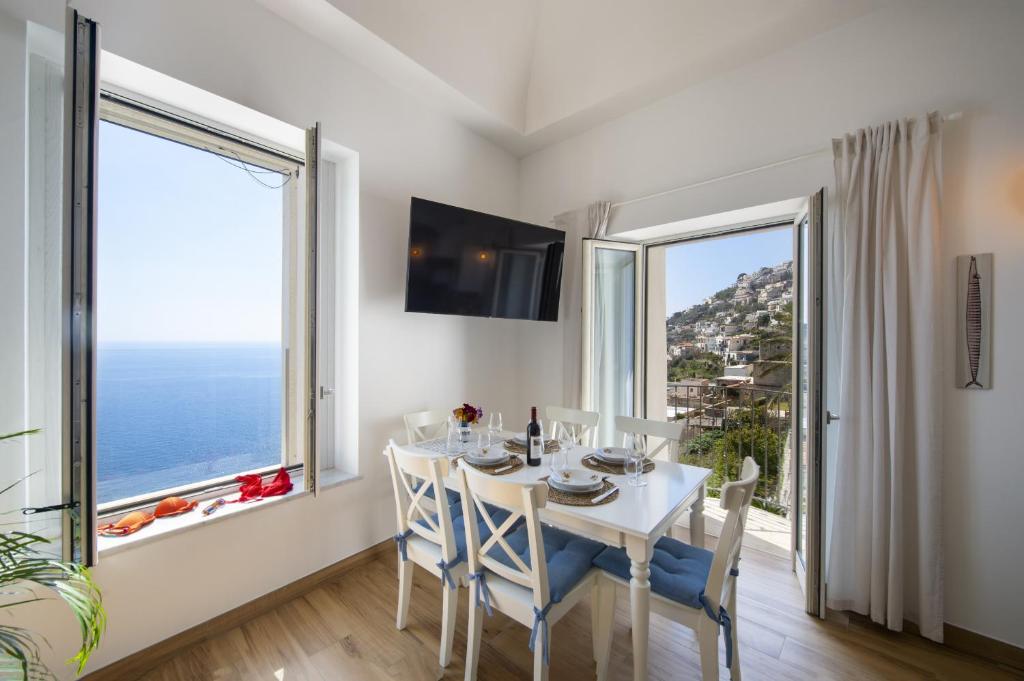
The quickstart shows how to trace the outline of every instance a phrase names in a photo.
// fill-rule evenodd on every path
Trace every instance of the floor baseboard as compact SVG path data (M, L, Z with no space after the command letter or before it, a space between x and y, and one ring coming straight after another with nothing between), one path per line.
M944 626L944 643L954 649L971 654L1014 669L1024 673L1024 649L951 624L947 622Z
M389 539L268 593L233 609L83 676L81 681L124 681L138 678L184 649L232 629L314 589L322 583L376 558L382 553L393 546L393 542Z
M943 643L939 644L923 638L928 644L947 647L976 657L1011 670L1016 673L1024 673L1024 649L945 622L943 629ZM871 628L884 628L867 617L857 613L846 611L834 611L830 609L827 614L829 619L844 626L855 622L857 626ZM903 625L903 633L921 638L919 626L913 620L905 619Z

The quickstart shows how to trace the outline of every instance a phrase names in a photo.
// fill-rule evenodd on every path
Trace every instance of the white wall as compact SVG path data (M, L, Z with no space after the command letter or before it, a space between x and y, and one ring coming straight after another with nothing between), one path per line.
M316 42L266 10L246 0L158 0L142 3L125 0L85 0L75 3L82 13L101 22L104 49L299 127L321 120L325 137L360 153L360 444L357 459L363 480L324 491L319 499L296 499L105 557L95 571L111 619L107 635L90 668L95 669L381 541L395 532L391 493L380 453L389 436L402 435L401 413L473 400L513 416L517 405L516 322L409 314L403 311L409 196L415 195L513 217L517 211L518 163L515 158ZM21 198L24 127L24 21L25 17L62 29L64 1L0 0L0 74L5 92L0 104L0 211L0 307L4 328L0 349L3 390L18 391L23 287L19 264L24 258ZM59 665L71 654L76 632L68 614L43 607L25 618L45 630ZM19 400L5 392L0 407L0 429L22 425Z
M599 199L620 201L828 147L830 138L866 125L934 109L965 112L964 120L947 124L945 147L945 222L946 292L953 301L953 256L966 253L995 252L994 389L981 392L945 391L945 437L946 613L950 623L1024 647L1024 592L1015 588L1024 550L1015 521L1024 516L1024 496L1018 492L1024 477L1024 422L1018 411L1024 397L1024 359L1017 348L1024 329L1016 293L1024 287L1024 65L1024 4L1010 0L912 0L869 15L748 66L703 83L523 159L521 193L522 219L541 222ZM832 180L831 159L825 157L710 186L612 214L611 232L807 194ZM544 357L522 390L542 401L560 396L561 356L541 351L561 345L561 328L547 328L522 345L522 358ZM951 314L944 330L952 366L953 320Z
M517 130L524 129L525 106L524 101L530 77L530 58L533 46L539 0L520 0L481 3L474 0L456 0L424 2L417 0L330 0L333 5L474 100Z
M751 0L716 3L657 0L626 2L583 0L544 0L540 4L526 107L526 132L534 132L576 117L604 121L688 86L786 47L805 36L819 33L893 0L778 0L768 3Z

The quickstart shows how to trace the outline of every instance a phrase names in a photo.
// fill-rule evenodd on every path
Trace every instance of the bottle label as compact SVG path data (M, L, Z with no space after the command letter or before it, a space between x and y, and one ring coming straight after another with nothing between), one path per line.
M530 438L530 449L531 457L539 458L543 452L543 442L541 436L534 436Z

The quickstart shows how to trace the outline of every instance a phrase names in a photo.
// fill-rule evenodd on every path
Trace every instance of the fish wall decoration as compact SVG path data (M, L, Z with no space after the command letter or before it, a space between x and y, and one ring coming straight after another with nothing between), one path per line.
M991 387L991 332L992 254L961 256L957 258L957 314L958 324L956 386L968 389L987 389Z

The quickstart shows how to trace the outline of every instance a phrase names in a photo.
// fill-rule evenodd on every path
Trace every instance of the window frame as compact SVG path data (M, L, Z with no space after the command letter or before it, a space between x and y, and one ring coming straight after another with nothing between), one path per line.
M102 503L96 502L96 516L106 519L152 505L169 496L200 498L237 487L236 476L243 474L270 474L282 467L294 474L303 472L306 446L303 415L306 409L305 396L308 392L309 379L304 368L309 345L304 320L307 313L306 268L304 219L306 198L303 188L306 161L304 156L190 117L125 93L100 87L98 122L107 122L197 149L235 158L250 165L292 175L285 186L282 216L282 309L282 384L281 461L272 465L246 470ZM92 317L96 310L95 292L87 303ZM98 468L98 446L94 446L91 456L94 468ZM88 351L94 364L98 347L93 343ZM94 250L88 254L92 269L96 268L96 254ZM95 433L96 408L92 412L92 428Z

